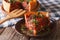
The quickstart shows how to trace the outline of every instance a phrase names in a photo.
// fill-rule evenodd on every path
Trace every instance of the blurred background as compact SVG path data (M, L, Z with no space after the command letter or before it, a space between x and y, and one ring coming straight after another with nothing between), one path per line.
M1 3L3 1L1 0L0 0Z

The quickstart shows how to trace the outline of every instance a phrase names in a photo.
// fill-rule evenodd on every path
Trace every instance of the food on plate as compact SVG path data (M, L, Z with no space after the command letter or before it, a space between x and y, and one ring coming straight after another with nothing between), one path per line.
M32 32L33 35L37 35L39 31L41 33L42 32L46 32L46 31L49 27L50 22L48 12L41 12L43 11L39 12L34 12L30 11L32 12L28 12L24 15L25 17L25 25L27 29L31 32Z
M35 9L36 11L36 7L37 8L39 4L38 4L37 0L24 0L22 3L23 7L28 10L31 11Z
M8 12L10 12L15 9L20 8L21 8L21 3L17 1L13 0L3 0L3 4L2 5L4 10Z
M19 9L20 8L21 9L25 9L29 11L32 11L33 9L33 11L38 9L39 5L40 4L36 1L38 0L3 0L3 4L2 5L4 10L8 12L12 12L11 11L18 8Z

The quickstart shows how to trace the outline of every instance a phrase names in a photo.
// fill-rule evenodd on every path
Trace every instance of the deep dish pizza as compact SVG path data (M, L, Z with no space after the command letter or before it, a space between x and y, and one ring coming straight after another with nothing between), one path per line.
M8 12L10 12L15 9L20 9L18 8L22 9L25 9L29 11L36 10L36 9L38 5L38 4L37 0L3 0L3 9Z
M35 35L39 32L43 31L43 33L46 29L45 28L49 27L50 22L48 14L48 12L27 12L25 15L25 24L28 29L28 30L32 31L33 35Z

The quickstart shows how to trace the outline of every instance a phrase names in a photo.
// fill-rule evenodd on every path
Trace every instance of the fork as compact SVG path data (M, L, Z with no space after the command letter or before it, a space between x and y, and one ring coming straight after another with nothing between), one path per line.
M16 9L14 10L8 14L5 18L0 20L0 24L1 24L6 21L11 19L20 17L27 12L25 11L27 10L20 9Z

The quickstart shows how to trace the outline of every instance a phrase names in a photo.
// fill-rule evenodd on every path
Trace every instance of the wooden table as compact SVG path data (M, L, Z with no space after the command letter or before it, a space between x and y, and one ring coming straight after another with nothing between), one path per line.
M11 27L0 29L0 40L60 40L60 21L57 21L59 22L55 22L57 23L56 32L50 34L53 34L47 37L41 38L32 38L28 39L27 37L22 35L22 34L17 33L15 29Z

